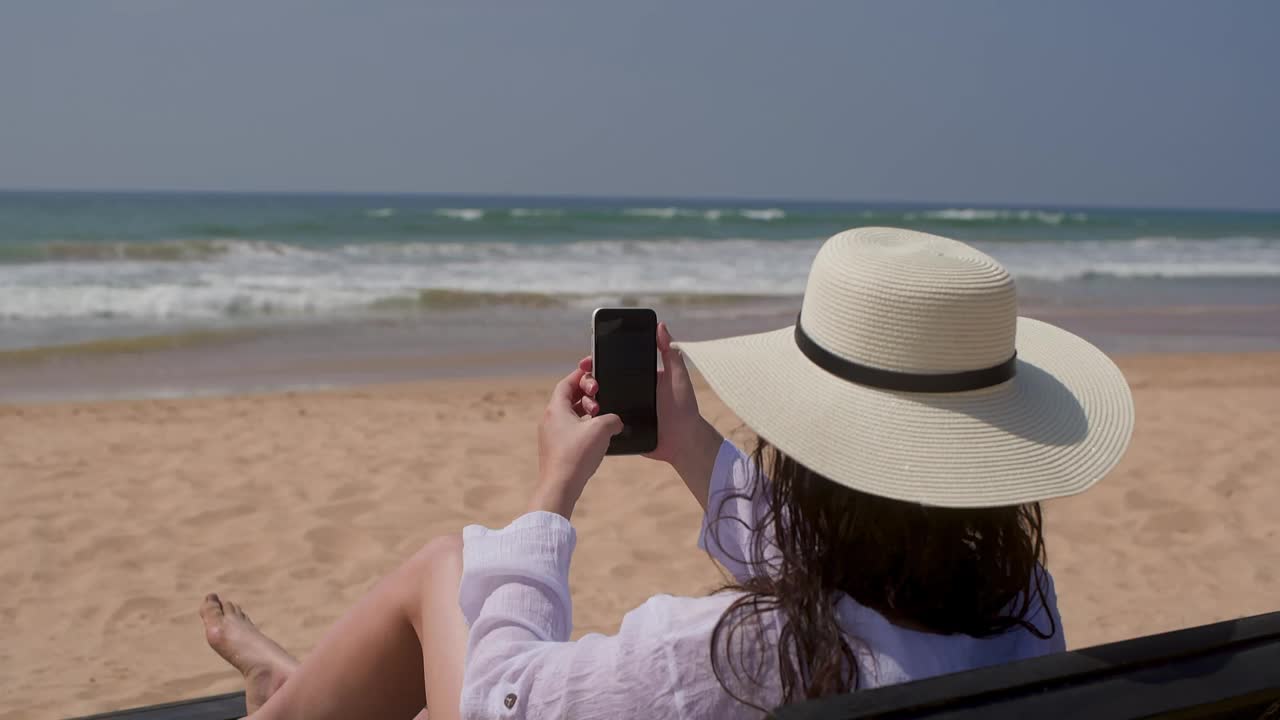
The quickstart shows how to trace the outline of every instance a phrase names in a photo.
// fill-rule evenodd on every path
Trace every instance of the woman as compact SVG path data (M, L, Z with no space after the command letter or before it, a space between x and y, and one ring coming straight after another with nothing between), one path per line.
M659 444L652 457L672 464L706 512L701 543L734 577L725 591L701 598L654 597L625 617L616 636L589 635L573 642L567 574L576 536L569 522L576 502L622 422L614 415L599 415L589 358L556 386L539 427L539 476L524 514L500 531L474 526L430 543L347 612L301 666L256 629L239 608L210 595L202 610L210 645L246 675L248 707L254 718L411 718L426 705L432 718L751 717L787 701L883 685L1058 651L1065 646L1044 548L1039 501L1085 490L1113 468L1127 445L1134 413L1127 385L1115 365L1087 342L1042 322L1017 317L1013 281L997 262L963 243L907 230L864 228L836 235L817 253L796 326L778 331L677 347L660 325ZM683 356L689 355L717 395L762 439L748 458L701 418Z

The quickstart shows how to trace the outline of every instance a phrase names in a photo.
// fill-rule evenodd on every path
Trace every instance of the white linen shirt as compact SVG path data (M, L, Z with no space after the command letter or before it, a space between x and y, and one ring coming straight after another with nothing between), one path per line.
M464 528L464 568L460 589L460 606L470 627L461 702L463 718L572 718L592 720L760 717L762 713L731 698L711 671L710 638L718 619L741 593L728 592L697 598L658 595L626 614L616 635L589 634L570 642L572 619L568 574L576 536L568 520L554 513L533 511L498 531L475 525ZM839 602L836 613L858 659L859 687L870 688L1062 651L1065 645L1051 577L1045 572L1046 597L1057 632L1047 641L1021 628L990 638L925 633L899 627L847 597ZM748 490L754 473L748 458L727 440L719 451L710 481L708 507L699 544L740 580L749 572L740 559L749 557L750 528L754 527L758 509L746 498L721 499ZM776 671L765 674L773 680L752 699L766 708L781 703ZM766 638L777 641L777 614L765 625ZM776 668L776 649L760 653L767 667ZM719 521L717 542L708 543L709 524ZM1045 631L1049 624L1034 614L1031 621Z

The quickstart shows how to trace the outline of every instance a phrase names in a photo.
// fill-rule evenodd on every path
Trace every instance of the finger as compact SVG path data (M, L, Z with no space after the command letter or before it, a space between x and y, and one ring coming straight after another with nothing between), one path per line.
M594 416L598 414L600 410L600 404L590 397L584 396L580 402L581 406L587 415Z
M593 357L590 354L579 361L578 366L580 370L590 373L593 369Z
M656 342L660 361L657 371L660 378L666 375L669 363L671 338L668 330L664 322L659 322L657 326L657 333Z
M674 346L674 341L665 323L659 323L658 334L658 345L661 351L664 369L670 373L672 382L688 382L688 371L684 361L683 354L678 347Z
M598 382L590 375L588 374L583 376L579 382L579 386L582 392L588 396L594 397L598 391L599 387Z
M665 322L659 322L657 328L657 342L659 351L665 354L669 352L672 340L669 330Z
M549 406L567 409L580 398L582 394L579 385L583 372L580 368L575 370L558 382L553 391Z
M596 417L589 421L594 427L598 428L601 432L606 433L610 436L616 435L622 431L624 426L622 419L616 414L611 413Z
M591 416L591 414L583 403L590 399L583 397L572 405L571 408L577 417L582 418Z

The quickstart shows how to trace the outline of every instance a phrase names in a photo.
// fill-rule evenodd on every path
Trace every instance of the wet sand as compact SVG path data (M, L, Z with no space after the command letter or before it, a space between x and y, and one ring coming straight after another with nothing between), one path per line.
M0 349L0 403L182 397L308 390L429 380L549 375L589 351L589 308L503 306L418 314L405 313L341 318L290 318L276 323L203 327L139 326L131 336L32 348ZM1082 336L1109 353L1280 351L1280 293L1270 289L1228 300L1224 290L1217 296L1122 298L1094 297L1078 286L1067 295L1059 285L1022 299L1022 314L1050 322ZM793 323L801 304L800 298L779 297L665 306L657 309L682 340L697 340L776 329Z

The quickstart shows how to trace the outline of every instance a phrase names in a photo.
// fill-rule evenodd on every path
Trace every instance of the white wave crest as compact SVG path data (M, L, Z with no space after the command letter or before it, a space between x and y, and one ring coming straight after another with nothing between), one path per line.
M476 221L483 219L485 215L485 211L477 208L442 208L436 210L434 214L452 219L469 222Z
M695 218L713 222L719 221L727 215L734 216L749 220L766 222L784 219L786 215L784 210L777 208L747 208L735 210L727 210L719 208L700 209L673 207L644 207L642 208L629 208L622 211L624 215L635 217L644 217L668 220L676 218Z
M388 208L379 208L366 210L366 216L373 218L386 218L394 216L396 213L396 209L387 207Z
M1079 213L1067 213L1055 211L1035 210L1018 210L963 208L950 208L948 209L926 211L918 213L907 213L903 218L910 219L921 218L961 222L1006 221L1038 222L1043 224L1058 225L1068 218L1074 222L1083 222L1088 220L1087 214Z
M457 242L417 242L413 243L373 243L342 246L335 251L349 259L364 262L413 262L462 261L517 256L529 250L528 246L510 242L464 243Z
M321 251L278 242L246 240L225 240L218 242L224 253L225 258L232 259L249 260L267 258L290 258L303 259L321 257L325 254Z
M750 220L769 221L779 220L785 218L786 214L783 210L775 208L769 208L767 209L743 209L739 211L741 216Z
M648 217L664 219L670 219L674 218L680 213L680 209L675 207L666 207L662 208L629 208L622 211L624 215L639 217Z

